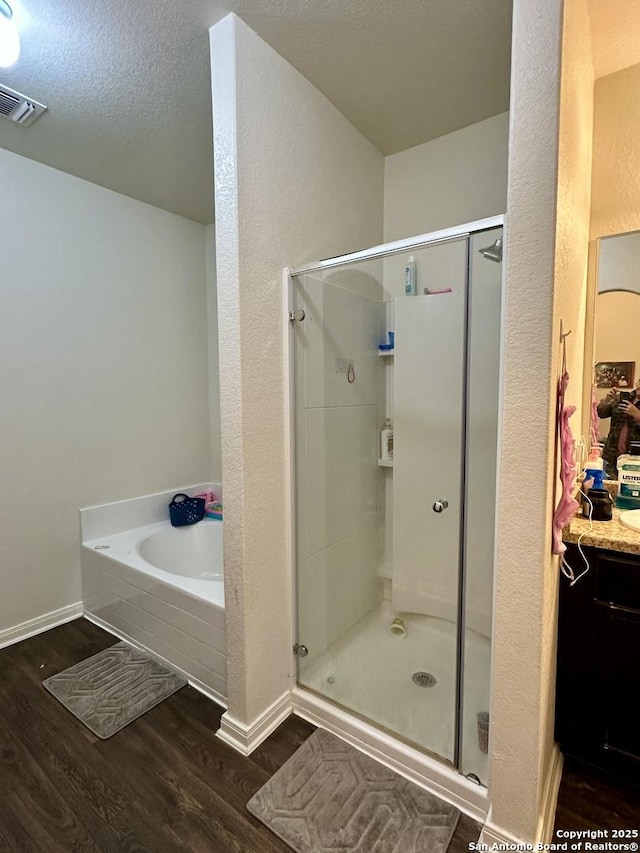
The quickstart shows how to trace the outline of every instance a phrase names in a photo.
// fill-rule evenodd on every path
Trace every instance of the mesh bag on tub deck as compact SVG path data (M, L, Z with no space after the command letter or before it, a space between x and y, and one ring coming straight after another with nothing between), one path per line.
M192 498L183 493L177 493L173 498L169 506L170 519L172 526L176 527L188 525L196 523L203 519L205 510L205 500L202 498Z

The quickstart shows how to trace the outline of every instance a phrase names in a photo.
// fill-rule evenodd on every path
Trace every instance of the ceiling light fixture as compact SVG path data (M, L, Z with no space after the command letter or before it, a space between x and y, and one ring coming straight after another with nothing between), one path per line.
M13 15L13 11L7 0L0 0L0 68L8 68L15 64L19 57L20 53L20 41L18 33L12 20Z

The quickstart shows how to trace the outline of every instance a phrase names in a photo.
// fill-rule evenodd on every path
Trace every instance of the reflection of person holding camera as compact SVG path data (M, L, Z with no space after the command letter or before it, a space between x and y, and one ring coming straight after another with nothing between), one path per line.
M602 455L606 476L611 479L617 479L617 458L621 455L629 452L630 441L640 441L640 397L637 391L624 391L618 392L613 388L600 402L597 407L598 416L603 419L611 418L610 428Z

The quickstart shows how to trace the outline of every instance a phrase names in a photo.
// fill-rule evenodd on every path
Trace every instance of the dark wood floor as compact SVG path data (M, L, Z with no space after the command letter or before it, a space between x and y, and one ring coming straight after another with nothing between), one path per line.
M148 851L152 853L288 853L292 852L246 811L246 802L314 730L299 718L291 717L247 759L213 737L222 709L191 688L184 688L106 741L97 739L41 687L43 679L113 644L116 639L82 618L0 651L0 851L14 853L79 853L83 851ZM463 815L450 847L450 853L465 853L479 834L480 825Z
M291 853L289 849L246 811L246 802L311 733L314 727L292 716L247 759L213 737L222 709L191 688L184 688L105 742L95 737L42 688L41 680L113 644L115 638L82 618L0 651L0 851L11 853L77 853L81 851L148 851L152 853ZM555 829L640 829L640 790L602 777L593 771L566 763L559 798ZM480 825L463 815L448 853L464 853L479 834Z
M557 836L558 830L580 829L625 829L640 830L640 788L618 781L584 765L566 759L559 794L555 825L556 840L567 840Z

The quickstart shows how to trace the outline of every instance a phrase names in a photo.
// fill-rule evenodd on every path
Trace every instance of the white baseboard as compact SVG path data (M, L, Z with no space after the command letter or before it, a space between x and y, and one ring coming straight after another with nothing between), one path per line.
M554 744L553 750L548 769L543 792L542 809L539 821L536 842L549 845L553 839L553 835L558 796L562 776L563 764L563 756L557 744Z
M17 625L0 631L0 649L29 638L59 625L66 623L82 616L85 610L82 601L63 607Z
M362 752L456 807L466 814L481 822L485 819L489 805L486 789L466 779L449 766L404 743L307 691L295 687L292 694L294 713L312 723L331 732Z
M89 611L85 611L84 616L86 619L121 640L122 640L154 657L169 668L180 674L188 681L189 685L223 708L227 707L227 699L211 688L156 652L150 649L128 635Z
M215 735L244 756L250 755L292 712L291 692L287 690L250 724L244 724L230 716L228 711L222 715L220 728Z
M490 815L483 827L479 839L477 843L487 845L488 851L494 850L493 845L497 845L496 849L503 849L503 845L512 845L523 846L524 842L504 829L493 824Z
M555 743L544 782L539 819L534 844L550 844L553 838L553 834L558 794L562 775L563 757L557 745ZM479 841L484 844L488 845L488 849L492 849L493 844L501 845L512 844L523 845L532 841L517 837L507 830L493 823L490 814L483 828Z

